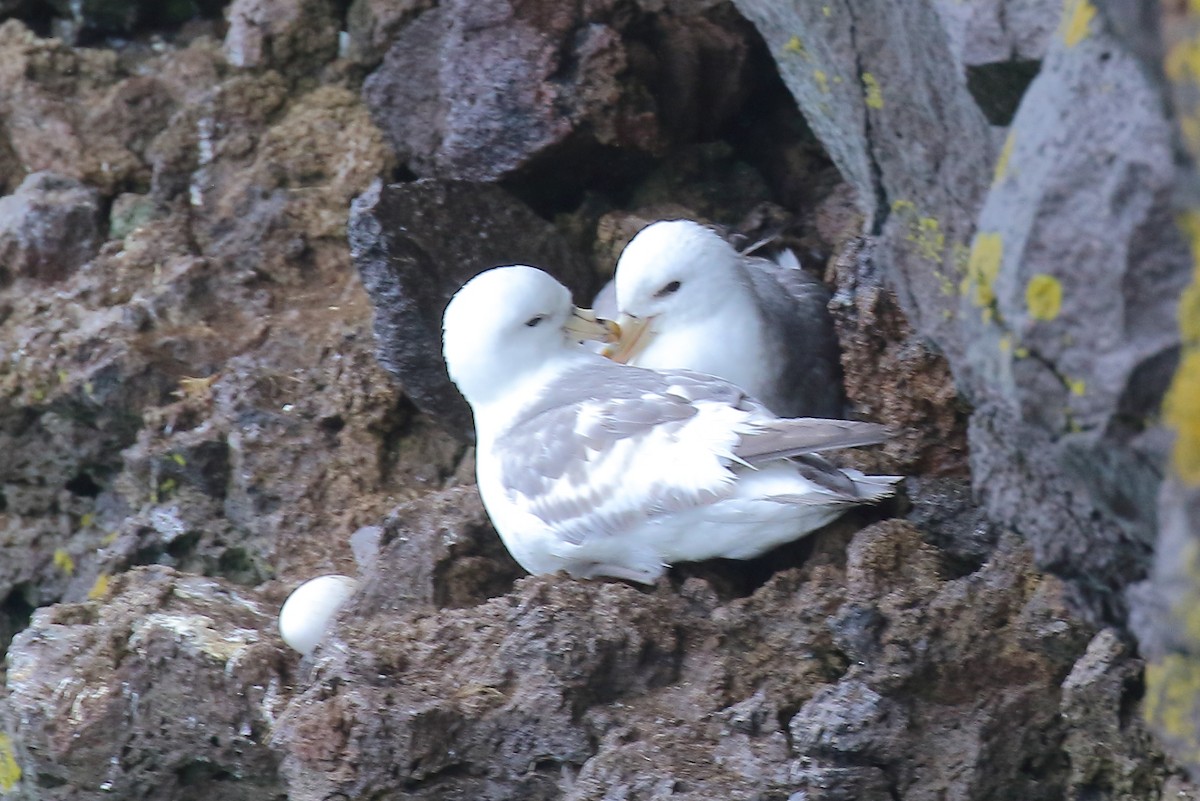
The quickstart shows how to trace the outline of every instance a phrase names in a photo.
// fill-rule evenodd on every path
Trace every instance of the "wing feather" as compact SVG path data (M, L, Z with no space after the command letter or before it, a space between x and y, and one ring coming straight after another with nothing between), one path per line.
M876 424L825 419L780 419L728 381L689 371L652 371L599 361L561 375L519 415L495 444L500 484L512 504L542 521L567 542L624 533L660 515L713 504L735 493L736 470L795 455L880 442L887 438L887 429ZM796 470L837 497L855 498L853 482L829 463L815 456L797 462Z
M761 422L754 430L744 434L734 450L734 455L752 465L803 454L878 444L890 438L891 434L885 426L873 423L819 418L788 418Z
M542 520L567 541L619 533L656 516L716 502L732 493L735 476L728 466L736 461L732 451L747 420L765 412L739 389L719 379L686 371L658 372L605 363L562 375L496 442L500 482L512 503Z

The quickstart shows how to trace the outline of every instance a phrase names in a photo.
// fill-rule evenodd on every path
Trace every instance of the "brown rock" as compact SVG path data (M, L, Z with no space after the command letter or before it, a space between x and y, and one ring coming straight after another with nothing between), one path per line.
M590 297L596 281L587 266L551 226L500 187L459 182L427 181L406 184L376 185L353 201L348 234L353 258L374 305L376 350L380 363L397 378L417 407L462 439L474 437L470 409L449 380L441 353L441 317L450 298L468 279L490 267L524 263L547 270L583 298Z
M850 239L830 267L836 288L830 308L838 335L848 401L858 414L891 427L898 434L881 449L891 462L874 469L895 470L906 474L963 475L966 470L966 412L958 398L953 377L944 358L930 351L911 329L892 292L884 286L874 262L876 249L868 239Z
M46 283L63 279L96 254L100 243L100 201L97 192L76 180L52 173L40 172L28 175L14 193L0 199L0 287L17 277L33 278Z
M255 69L274 69L288 76L310 73L336 55L338 46L338 24L333 3L328 0L234 0L226 10L228 28L224 42L225 58L232 66Z
M614 155L621 150L644 156L661 154L669 142L709 137L737 110L747 48L744 30L711 20L704 10L681 6L674 15L604 2L579 7L503 0L481 4L453 1L434 8L400 29L384 60L363 86L366 103L400 157L417 175L491 182L520 171L545 176L569 167L578 186L586 179L610 180L613 168L628 168Z
M452 488L395 508L379 526L354 534L364 541L365 548L355 548L363 583L353 603L370 615L386 610L396 614L418 609L471 607L508 592L525 573L511 558L491 525L474 486ZM355 616L353 607L346 615Z
M346 21L349 44L348 57L371 66L376 65L384 56L389 46L400 30L418 16L436 5L435 0L352 0L346 12Z
M22 774L36 782L38 799L97 799L111 797L195 798L214 792L228 799L261 799L281 792L276 770L277 758L264 743L283 704L289 676L274 629L274 616L252 597L211 579L181 576L165 568L141 569L113 580L100 600L56 607L38 612L30 628L17 637L10 656L5 712L21 722L15 751Z

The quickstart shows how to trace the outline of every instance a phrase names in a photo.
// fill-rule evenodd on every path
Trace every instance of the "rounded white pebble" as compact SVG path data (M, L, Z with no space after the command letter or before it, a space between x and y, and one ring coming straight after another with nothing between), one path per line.
M344 602L352 595L358 585L356 580L347 576L328 574L309 580L295 589L282 606L279 616L279 629L282 638L287 645L304 655L308 655L322 638L330 622Z

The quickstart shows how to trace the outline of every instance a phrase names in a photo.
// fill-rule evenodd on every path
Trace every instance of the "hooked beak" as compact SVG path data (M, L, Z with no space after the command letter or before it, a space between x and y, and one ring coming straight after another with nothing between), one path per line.
M612 321L597 317L592 310L575 307L563 328L572 339L597 341L605 343L618 343L621 337L621 331L617 324Z
M654 337L654 333L651 329L652 318L641 318L622 313L617 324L620 336L618 341L604 350L603 355L619 363L626 364L645 350Z

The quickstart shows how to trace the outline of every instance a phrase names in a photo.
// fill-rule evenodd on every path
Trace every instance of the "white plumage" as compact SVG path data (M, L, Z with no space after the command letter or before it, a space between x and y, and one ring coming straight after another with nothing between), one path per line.
M491 269L471 280L452 299L444 317L444 351L449 373L473 408L477 433L477 474L482 499L500 536L516 560L531 573L567 572L580 577L607 575L650 583L672 563L720 557L749 558L825 525L855 504L870 503L891 494L898 478L838 470L813 452L876 443L887 437L881 426L837 420L781 419L727 381L688 371L657 371L618 365L580 346L581 327L567 290L546 274L529 266Z
M610 351L616 360L651 369L688 369L719 376L742 388L782 416L841 417L842 413L841 375L836 339L827 309L829 294L821 283L803 271L793 252L785 249L771 260L741 253L712 229L687 219L655 222L640 231L625 248L618 261L611 294L621 315L622 342Z

